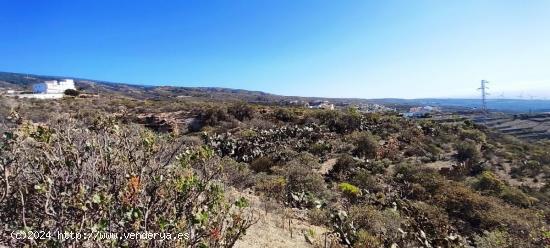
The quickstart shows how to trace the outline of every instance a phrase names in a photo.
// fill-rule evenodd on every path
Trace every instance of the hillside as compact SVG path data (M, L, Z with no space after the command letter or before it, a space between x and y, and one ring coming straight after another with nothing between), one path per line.
M6 228L0 234L0 244L12 247L90 246L237 247L286 247L417 247L543 247L550 244L550 186L550 144L546 142L526 142L484 127L464 118L444 122L433 119L407 119L392 113L360 113L354 109L328 110L213 100L202 98L133 99L124 94L100 98L68 98L46 101L0 97L0 172L0 224ZM14 239L8 234L22 230L45 230L55 232L163 232L192 234L191 239L165 240L76 240L53 238L42 240Z
M257 91L211 87L183 87L161 86L154 86L138 85L101 81L85 79L75 78L75 82L78 89L87 93L95 93L119 95L140 99L163 99L179 97L187 97L208 98L222 100L239 100L265 102L280 101L283 97ZM63 79L67 77L55 76L46 76L16 73L0 72L0 87L21 90L30 90L31 85L46 80L59 79Z
M411 107L424 106L436 106L447 112L468 112L479 108L481 102L477 99L397 99L391 98L371 99L349 98L336 98L289 96L277 95L259 91L213 87L188 87L139 85L96 80L75 78L75 83L80 90L86 93L124 96L137 99L165 99L190 97L212 101L244 101L253 103L274 104L294 104L294 102L329 101L339 106L374 104L379 104L405 112ZM532 112L537 113L550 112L550 100L499 99L489 99L488 106L492 111L510 113L514 114ZM59 76L47 76L5 72L0 72L0 89L30 90L31 85L46 80L67 78Z
M487 118L479 121L480 123L500 132L506 134L512 135L519 138L524 139L536 140L539 139L550 139L550 114L531 114L509 115L500 115L494 114Z
M546 113L530 113L517 114L493 112L485 113L473 112L463 112L459 114L453 113L446 113L434 114L430 119L438 122L439 123L455 123L458 121L471 120L477 124L484 126L497 133L505 135L510 135L523 140L532 141L546 140L550 139L550 114Z
M132 84L77 78L73 78L78 89L85 93L119 96L125 96L130 98L143 100L147 99L151 100L155 100L179 98L190 98L212 101L244 101L253 103L270 104L295 104L291 102L329 101L337 105L344 106L352 104L361 104L374 103L374 101L365 99L349 98L328 98L318 97L284 96L258 91L252 91L241 89L235 89L215 87L153 86ZM0 72L0 89L29 90L33 84L47 80L68 78L61 76L47 76L6 72Z

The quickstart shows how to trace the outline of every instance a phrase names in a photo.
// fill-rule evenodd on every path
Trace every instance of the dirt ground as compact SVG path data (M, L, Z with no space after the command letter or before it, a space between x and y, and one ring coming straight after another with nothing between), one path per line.
M313 225L307 222L297 209L284 208L271 205L266 214L266 207L259 197L251 194L233 191L231 194L235 196L243 196L249 200L252 208L259 216L258 222L248 229L246 235L237 242L235 247L239 248L262 247L278 248L295 247L324 247L325 235L328 231L325 227Z

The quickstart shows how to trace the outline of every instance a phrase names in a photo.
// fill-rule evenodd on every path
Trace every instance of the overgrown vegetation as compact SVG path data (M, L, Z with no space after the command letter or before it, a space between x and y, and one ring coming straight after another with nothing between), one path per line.
M136 125L122 125L110 119L99 119L91 126L67 116L62 116L42 125L26 122L3 134L1 152L3 176L2 181L2 197L0 201L0 220L4 228L1 239L11 246L53 246L86 245L145 246L149 245L231 247L255 221L253 213L247 210L246 199L238 199L234 202L229 201L224 192L222 165L210 148L190 146L184 140L157 134ZM54 236L48 239L20 240L10 238L11 232L26 232L47 231L54 233L100 232L123 233L135 232L168 233L175 237L183 233L187 237L173 240L154 240L150 239L132 240L83 240L64 240Z
M325 226L337 236L340 245L354 247L543 247L549 245L550 188L548 181L550 170L550 144L546 142L530 143L493 133L468 121L440 123L428 119L420 120L405 119L392 113L361 113L352 108L332 111L279 106L253 105L240 102L225 104L179 100L145 101L114 97L110 99L65 99L48 102L0 99L0 130L3 134L0 144L0 222L4 228L0 243L12 246L79 246L83 245L177 247L185 246L232 247L256 221L256 213L245 198L234 198L227 192L233 190L253 192L266 202L275 202L278 206L306 212L311 223ZM138 231L189 233L191 238L174 241L144 240L89 241L67 240L15 240L8 233L30 230L131 232ZM157 123L143 123L141 117L155 115ZM155 128L162 124L175 127L170 129Z

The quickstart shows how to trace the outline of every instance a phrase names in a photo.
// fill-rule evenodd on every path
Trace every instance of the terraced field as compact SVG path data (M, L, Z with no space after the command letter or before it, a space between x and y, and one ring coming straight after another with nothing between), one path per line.
M510 134L523 139L528 139L537 140L550 138L550 113L543 113L545 114L519 115L493 114L487 118L478 117L473 119L478 123L482 124L506 134Z
M452 124L461 122L467 119L473 120L475 123L485 125L491 129L523 139L530 140L550 139L550 113L530 114L518 114L492 113L487 116L479 114L442 114L434 115L431 119L439 123Z

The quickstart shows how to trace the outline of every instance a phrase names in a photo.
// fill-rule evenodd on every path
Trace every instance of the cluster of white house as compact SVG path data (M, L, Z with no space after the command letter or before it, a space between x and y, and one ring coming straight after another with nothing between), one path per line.
M333 104L328 101L314 101L309 104L308 107L314 109L319 109L334 110L335 108L334 104Z
M298 100L287 100L279 102L286 105L297 106L313 109L321 109L334 110L336 106L328 101L315 100L313 101Z
M75 87L74 80L70 79L59 80L52 80L44 81L44 82L33 85L33 93L38 94L63 94L66 90L71 89L75 90Z
M410 108L409 112L405 113L403 113L403 116L408 117L423 117L428 115L431 113L441 112L441 109L437 107L428 106L424 106L422 107L414 107Z
M69 89L76 90L74 80L72 79L65 79L63 80L48 80L41 83L34 84L32 87L32 94L28 94L22 93L18 94L13 90L9 90L5 92L9 95L16 96L22 98L27 98L48 99L52 99L63 98L65 91Z

